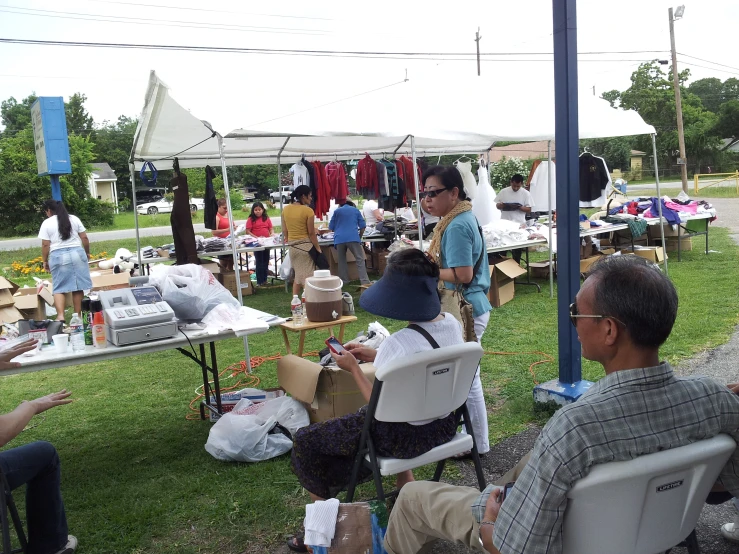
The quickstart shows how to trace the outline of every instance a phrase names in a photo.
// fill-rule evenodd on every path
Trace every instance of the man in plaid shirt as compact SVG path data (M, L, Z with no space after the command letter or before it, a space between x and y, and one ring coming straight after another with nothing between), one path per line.
M460 542L475 549L492 553L561 553L563 518L569 489L596 464L626 460L665 449L678 447L725 433L739 442L739 396L710 378L676 378L667 362L660 363L658 350L670 334L677 315L677 292L667 277L640 257L632 256L607 257L595 265L570 308L571 322L575 325L585 358L602 363L606 374L575 402L558 410L544 428L504 503L499 502L500 489L492 484L481 494L476 489L427 482L405 484L391 514L384 547L391 554L414 554L427 549L437 537ZM739 497L739 448L722 470L717 487Z

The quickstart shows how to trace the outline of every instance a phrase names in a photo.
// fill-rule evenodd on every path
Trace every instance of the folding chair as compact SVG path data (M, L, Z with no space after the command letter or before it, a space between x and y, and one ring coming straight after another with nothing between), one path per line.
M726 435L720 435L684 446L637 457L633 460L601 464L593 467L586 477L576 482L569 492L563 527L563 552L570 554L620 554L626 552L637 554L652 554L667 551L685 539L689 554L697 554L699 550L694 530L705 501L721 471L736 447L734 440Z
M0 524L2 527L2 554L14 554L26 552L27 546L27 539L16 507L12 496L10 487L4 474L0 470L0 483L2 487L2 491L0 494ZM8 517L8 511L10 513L17 536L20 543L20 548L12 549L11 538Z
M373 388L350 481L347 490L346 502L352 502L360 468L364 465L372 470L378 500L398 495L398 489L386 495L382 485L382 476L393 475L431 463L437 462L433 481L439 481L447 458L466 452L471 451L480 490L485 489L485 481L466 403L467 397L483 353L479 343L469 342L463 344L426 351L395 360L376 372ZM389 422L405 422L437 418L455 412L457 425L464 424L469 434L458 432L451 441L436 447L416 458L402 459L377 456L370 431L373 420Z

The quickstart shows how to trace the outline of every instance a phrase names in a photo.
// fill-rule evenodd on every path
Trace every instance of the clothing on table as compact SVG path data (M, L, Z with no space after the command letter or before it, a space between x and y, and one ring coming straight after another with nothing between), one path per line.
M199 264L190 208L189 193L187 178L184 173L180 173L170 180L170 188L174 193L174 199L170 218L177 265L192 264Z
M291 203L283 209L282 217L288 232L287 236L289 241L293 241L308 238L308 222L314 220L315 216L313 210L309 207L305 205L297 203Z
M68 530L65 509L60 490L61 470L59 457L53 445L47 442L40 441L5 450L0 453L0 467L12 491L26 484L25 506L28 541L27 554L46 554L61 551L68 542Z
M441 246L441 268L449 268L469 266L474 268L481 258L482 261L477 269L470 284L463 291L464 298L472 304L474 317L478 316L490 311L492 307L488 299L488 294L490 286L490 272L486 254L486 246L480 232L477 220L472 212L468 211L456 216L447 227L443 234ZM444 283L447 289L453 290L456 286L451 283Z
M681 221L679 214L674 210L668 206L664 199L661 198L651 197L651 207L644 211L644 217L660 218L659 206L658 202L661 202L662 216L670 225L679 225Z
M92 289L92 283L89 269L88 258L84 250L80 245L76 247L58 248L49 253L48 262L52 278L52 283L53 293L56 294L88 290Z
M255 269L258 285L263 285L267 283L269 272L270 250L254 251L255 265Z
M545 160L539 163L530 179L529 190L531 194L533 204L538 212L548 212L550 204L549 199L551 189L551 210L556 211L556 172L554 162L549 162ZM551 173L551 188L549 185L549 176Z
M522 206L528 206L534 209L534 202L530 192L522 187L516 192L509 186L500 191L494 200L495 203L508 203L506 204L517 203ZM512 221L525 225L526 223L526 213L519 210L511 210L507 211L503 210L501 213L501 219Z
M613 461L623 461L662 450L674 448L725 433L739 442L739 397L721 384L707 377L677 378L667 362L655 367L616 371L599 380L575 402L560 409L545 426L535 445L529 462L502 506L495 526L494 543L500 552L520 553L535 552L562 553L562 538L561 533L567 493L573 483L587 475L592 466ZM739 496L739 449L736 449L720 476L720 483L735 496Z
M496 195L494 190L490 184L487 167L482 164L478 167L478 176L479 182L477 192L477 197L473 205L472 210L480 225L484 226L488 224L501 219L501 212L497 207L494 199Z
M348 196L348 184L345 169L343 163L337 161L333 161L326 164L325 169L327 180L331 192L331 196L338 204L343 204Z
M378 202L373 199L368 199L364 201L362 209L362 214L365 220L367 225L375 225L379 221L375 216L374 211L379 210Z
M354 257L360 282L364 285L370 283L365 264L365 252L360 242L345 242L334 245L337 252L338 270L339 276L345 284L350 281L346 253L348 249Z
M468 199L473 200L477 197L477 183L471 169L471 162L467 161L456 161L454 164L462 177L464 185L464 189L467 195Z
M360 243L360 230L363 230L367 225L360 211L355 207L345 204L334 212L329 224L329 229L335 233L334 240L335 245L352 242L356 243Z
M295 241L291 240L288 245L288 251L291 264L295 274L295 282L301 285L305 284L305 279L312 276L316 268L315 264L309 253L313 245L308 238L304 238Z
M424 226L436 225L440 219L438 216L434 216L426 212L421 206L422 220Z
M216 217L218 206L213 184L213 179L216 175L214 170L208 165L205 169L206 180L204 204L204 225L206 229L217 229L216 222Z
M291 167L289 171L293 174L293 189L299 186L306 185L310 186L310 180L308 171L305 165L301 162L297 162Z
M377 199L380 194L377 167L375 161L368 155L367 155L359 161L356 170L356 182L357 192L362 195L365 199Z
M312 493L323 498L330 498L348 484L363 428L367 406L354 413L301 428L295 434L291 462L292 468L302 486ZM456 434L455 414L451 413L443 417L429 421L402 423L373 421L371 431L377 455L406 459L416 457L452 439ZM377 351L374 365L378 370L395 359L433 349L425 337L416 331L406 328L398 331L383 341ZM461 325L451 314L444 314L444 319L434 322L418 322L419 326L429 332L441 348L463 343ZM360 479L364 479L372 473L363 465L360 471Z
M580 207L598 207L602 206L605 200L605 191L607 186L611 181L610 174L603 158L597 157L587 151L579 156L579 192Z
M271 219L268 217L260 217L255 220L250 216L246 219L246 229L253 235L257 237L267 237L271 236L273 227Z
M39 239L50 241L50 252L60 248L83 247L79 234L85 232L86 229L79 218L75 215L69 214L69 218L71 226L71 232L70 237L66 240L62 240L58 227L58 217L54 215L44 220L41 225L38 236Z

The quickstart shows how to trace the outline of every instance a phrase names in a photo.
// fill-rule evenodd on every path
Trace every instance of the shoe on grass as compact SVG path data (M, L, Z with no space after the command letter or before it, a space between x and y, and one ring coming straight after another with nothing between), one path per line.
M78 545L78 541L76 537L72 535L68 535L68 540L66 545L60 550L54 554L74 554L75 551Z

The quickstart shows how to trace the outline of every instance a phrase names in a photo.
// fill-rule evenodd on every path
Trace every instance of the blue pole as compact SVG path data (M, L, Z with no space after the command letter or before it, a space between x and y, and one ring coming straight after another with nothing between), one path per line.
M59 175L52 174L50 175L51 183L51 195L53 200L61 201L62 199Z
M576 331L569 321L569 305L574 299L580 287L579 274L579 156L577 50L576 0L553 0L553 31L555 98L556 187L558 262L557 284L559 379L538 386L533 390L536 401L564 404L576 400L592 383L581 380L581 351Z

